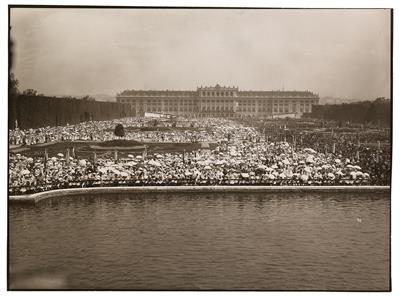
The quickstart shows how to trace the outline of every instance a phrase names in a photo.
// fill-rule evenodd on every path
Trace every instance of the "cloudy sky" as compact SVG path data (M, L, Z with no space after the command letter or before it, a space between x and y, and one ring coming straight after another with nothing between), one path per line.
M180 89L195 90L197 86L219 84L238 87L243 90L310 90L321 95L348 98L371 99L381 96L390 97L390 10L278 10L136 9L71 9L13 8L11 12L11 36L14 41L14 72L20 83L20 89L33 88L44 94L82 95L102 93L112 95L126 89Z

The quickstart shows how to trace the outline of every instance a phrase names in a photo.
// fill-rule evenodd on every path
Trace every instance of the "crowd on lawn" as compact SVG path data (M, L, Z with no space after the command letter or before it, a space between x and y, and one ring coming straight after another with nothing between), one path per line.
M180 127L184 129L161 131L126 130L125 138L138 140L145 139L150 142L213 142L217 145L212 149L207 148L185 152L154 153L146 150L139 154L129 154L123 157L118 157L118 153L100 155L85 159L71 156L68 152L60 152L54 156L31 157L22 153L9 153L9 191L11 195L25 194L60 188L129 185L268 185L390 185L390 153L381 149L362 146L359 141L354 141L354 135L327 133L322 137L319 127L307 130L294 127L268 130L268 126L255 127L227 119L180 119L177 123L159 121L157 126ZM77 140L108 140L117 137L109 134L118 122L126 127L147 127L154 126L154 120L139 118L129 118L119 120L100 122L88 122L60 127L33 129L26 131L12 130L9 139L17 139L16 144L21 143L21 136L25 145L50 141Z
M15 146L40 144L53 142L68 141L108 141L120 138L114 134L114 129L117 124L122 124L125 128L125 134L124 139L131 140L154 142L184 142L188 141L195 142L213 142L217 140L213 133L204 129L216 129L219 122L211 121L204 119L190 120L182 120L174 121L144 118L125 118L107 121L90 121L72 125L26 129L27 130L17 129L9 130L9 144ZM159 128L172 128L169 130L159 130Z

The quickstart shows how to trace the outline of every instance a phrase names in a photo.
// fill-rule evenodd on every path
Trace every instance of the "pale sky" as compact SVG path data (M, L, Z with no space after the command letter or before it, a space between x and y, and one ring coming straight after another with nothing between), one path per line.
M14 41L14 72L20 83L20 90L32 88L43 94L63 94L67 95L104 94L114 95L126 89L156 89L195 90L197 86L214 85L238 86L240 90L309 90L321 95L348 98L371 99L383 96L390 97L390 10L326 10L302 9L298 10L162 9L74 9L12 8L11 13L11 36Z

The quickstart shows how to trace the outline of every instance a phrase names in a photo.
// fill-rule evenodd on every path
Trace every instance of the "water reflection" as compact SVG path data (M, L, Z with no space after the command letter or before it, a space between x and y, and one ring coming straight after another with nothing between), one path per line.
M15 269L11 268L10 271L9 285L10 289L25 289L30 290L34 289L43 290L49 289L50 290L61 290L70 288L69 277L68 272L51 269L44 267L46 268L33 270Z
M24 265L26 271L40 271L45 267L51 267L57 271L63 271L67 266L71 272L66 287L81 289L239 289L292 290L387 290L389 286L389 222L390 200L387 194L337 194L271 193L175 194L166 194L87 196L45 200L34 206L11 205L10 210L10 263L12 268ZM17 286L26 286L16 281Z

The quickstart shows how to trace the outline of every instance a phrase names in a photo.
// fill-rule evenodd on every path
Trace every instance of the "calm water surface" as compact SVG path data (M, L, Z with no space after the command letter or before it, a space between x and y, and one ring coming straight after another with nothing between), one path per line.
M287 194L256 193L202 194L140 194L75 197L44 201L35 206L10 205L9 214L9 263L12 271L36 271L66 275L69 289L208 289L293 290L389 290L389 224L390 202L389 194L364 193L354 194Z

